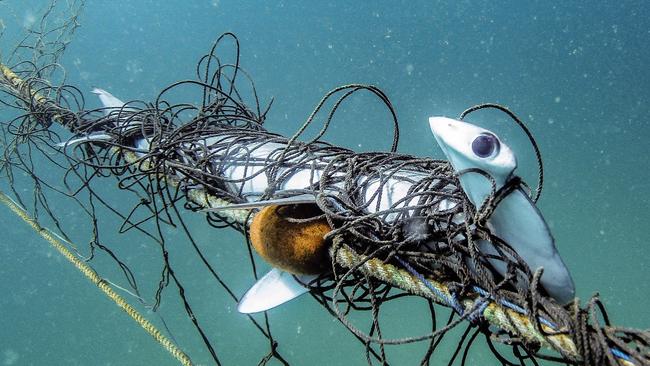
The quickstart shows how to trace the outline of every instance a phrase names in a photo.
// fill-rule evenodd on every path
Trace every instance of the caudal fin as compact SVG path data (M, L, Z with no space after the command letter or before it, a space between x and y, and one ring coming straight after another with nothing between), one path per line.
M112 110L119 109L123 108L125 104L124 102L114 96L110 93L103 89L99 88L94 88L90 91L98 96L104 108L105 108L104 113L109 114Z

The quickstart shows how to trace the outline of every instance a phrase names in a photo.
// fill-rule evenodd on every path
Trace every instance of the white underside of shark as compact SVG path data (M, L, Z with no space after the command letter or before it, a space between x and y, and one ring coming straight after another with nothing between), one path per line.
M526 193L517 188L501 201L488 220L488 226L493 233L511 246L533 271L543 266L544 272L540 282L549 294L562 304L573 299L575 290L572 279L557 250L547 225L539 211ZM467 123L443 117L431 117L429 121L431 129L440 146L447 156L455 170L459 172L469 168L479 168L491 175L500 189L511 177L516 166L516 159L508 147L502 143L494 156L480 157L473 153L472 146L478 136L496 136L488 131ZM239 312L250 313L265 311L299 296L310 290L305 285L317 277L309 275L295 276L274 268L257 282L243 297L238 306ZM406 196L414 181L425 178L424 174L413 171L407 171L391 178L383 185L381 195L375 195L380 186L379 180L367 182L366 199L368 212L377 212L390 208ZM479 207L491 191L490 183L485 177L470 173L460 175L462 188L475 206ZM248 201L254 204L261 198L269 184L266 175L262 173L240 183L232 183L232 190L244 193ZM319 181L323 170L316 169L303 169L291 174L279 188L286 191L305 189ZM235 181L252 176L264 167L246 166L233 163L224 170L224 178ZM283 150L284 144L267 142L253 150L242 149L242 156L264 159ZM125 108L123 102L106 91L97 88L92 91L98 95L107 113ZM103 132L72 139L60 146L67 146L89 141L108 141L111 137ZM135 148L145 154L149 148L149 143L145 138L135 141ZM438 205L437 210L452 209L458 202L443 199ZM290 197L278 200L267 200L259 202L259 206L292 202ZM484 253L494 254L494 249L489 242L480 242L479 247ZM496 260L491 263L500 274L506 273L504 263ZM193 142L208 147L215 143L209 138ZM397 218L396 214L388 214L383 218L389 222ZM406 200L397 207L409 206L410 201ZM461 223L463 219L461 214L453 220ZM299 200L306 201L303 194Z

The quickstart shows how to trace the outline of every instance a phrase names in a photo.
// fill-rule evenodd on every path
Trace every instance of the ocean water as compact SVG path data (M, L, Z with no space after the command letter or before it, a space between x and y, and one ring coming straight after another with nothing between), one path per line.
M541 149L546 169L544 191L538 205L552 228L558 247L575 280L578 296L584 300L599 292L613 324L644 329L650 328L647 305L650 300L649 246L650 114L650 4L645 1L598 2L414 1L347 2L175 1L88 1L79 19L80 25L61 61L70 82L86 94L88 107L100 107L89 91L98 86L125 100L153 100L161 89L174 81L194 78L196 63L222 32L235 32L241 43L241 64L253 77L262 103L275 99L266 123L268 129L288 135L297 130L326 91L346 83L376 84L390 97L400 120L400 153L443 158L426 122L430 115L458 116L465 108L486 101L506 105L526 121ZM0 244L0 365L172 365L174 360L37 236L5 209L0 209L3 232ZM164 228L168 245L196 312L224 365L256 365L268 350L268 342L199 265L184 236L176 229ZM312 298L304 297L269 312L273 335L280 343L278 351L293 365L358 365L367 363L362 345ZM359 151L388 150L392 141L392 124L384 108L370 97L360 96L345 107L324 139ZM253 282L242 237L232 230L209 228L200 218L187 216L199 242L237 294L242 294ZM120 223L106 211L106 238L129 263L137 265L149 302L160 275L160 250L135 233L115 234ZM470 120L496 132L516 151L520 174L533 186L537 172L531 147L519 129L495 113L479 113ZM187 317L172 287L166 293L161 310L177 342L199 365L211 362L196 332L184 321ZM11 48L23 28L37 21L45 1L0 1L0 18L6 31L0 42L3 53ZM397 336L426 334L426 309L421 301L387 309L382 320L391 324ZM88 238L88 222L73 204L58 198L53 202L84 252ZM390 346L392 365L410 365L420 362L423 346ZM491 365L497 362L485 347L478 346L470 352L468 364ZM113 179L99 190L116 203L131 197L118 191ZM122 279L111 261L98 262L98 270L117 283ZM453 339L435 355L433 364L445 364L453 350ZM159 325L156 314L148 314Z

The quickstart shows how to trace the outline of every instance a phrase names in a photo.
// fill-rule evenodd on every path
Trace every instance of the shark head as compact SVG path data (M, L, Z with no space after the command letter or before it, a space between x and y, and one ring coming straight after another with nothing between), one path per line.
M444 117L429 117L430 127L439 145L452 165L455 171L459 172L461 185L471 202L478 208L492 191L492 184L489 178L476 172L461 173L467 169L480 169L493 178L497 189L501 188L511 177L517 165L515 156L511 149L499 139L500 138L490 131L468 123Z
M514 189L496 206L487 223L492 233L509 244L528 265L532 271L543 268L544 273L540 280L541 285L554 299L563 304L572 300L575 294L575 289L573 281L555 246L554 240L542 215L526 193L519 189ZM429 121L430 127L438 143L456 172L460 174L460 183L463 190L475 207L480 207L493 189L491 180L483 174L472 172L462 172L468 169L480 169L492 178L498 191L512 177L517 164L514 152L492 132L468 123L443 117L431 117ZM498 254L491 242L480 240L479 247L482 252L489 255ZM503 275L506 271L506 262L495 258L488 260L496 270ZM521 281L521 285L526 287L526 281Z

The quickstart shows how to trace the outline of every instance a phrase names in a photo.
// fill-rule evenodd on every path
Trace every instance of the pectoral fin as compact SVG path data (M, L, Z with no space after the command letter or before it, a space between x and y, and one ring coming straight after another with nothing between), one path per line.
M293 275L276 268L273 268L253 285L242 298L239 303L237 308L240 313L250 314L269 310L293 299L309 291L309 289L301 283L308 283L318 277L317 275Z
M563 305L573 299L575 294L575 287L569 271L558 253L549 229L542 215L526 193L519 189L507 195L495 209L488 222L492 227L495 234L511 246L529 266L532 272L543 266L544 272L540 282L550 295ZM503 263L493 263L499 272L504 273L506 268Z

